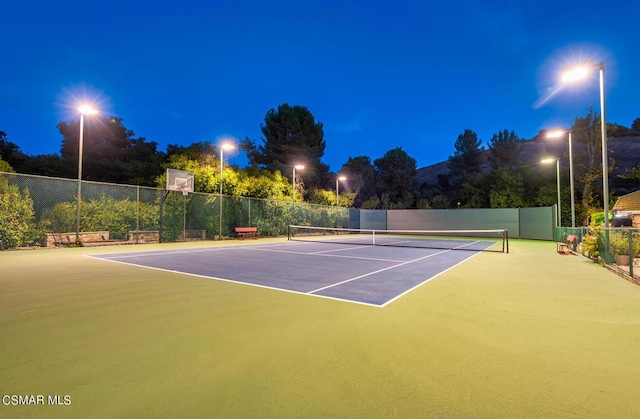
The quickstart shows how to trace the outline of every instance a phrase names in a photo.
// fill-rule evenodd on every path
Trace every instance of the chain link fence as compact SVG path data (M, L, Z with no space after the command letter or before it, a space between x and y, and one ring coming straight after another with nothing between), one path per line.
M289 224L329 227L349 227L349 209L343 208L284 201L278 201L200 193L192 193L185 196L178 192L157 188L83 181L81 185L80 217L77 217L78 180L0 172L0 249L15 248L30 246L87 245L114 243L171 242L190 240L217 240L235 237L235 227L256 227L262 236L285 236ZM556 239L564 242L569 234L577 237L573 250L604 265L612 266L634 279L640 272L640 228L574 228L562 227L556 229Z
M256 227L262 236L285 236L289 224L335 227L348 227L348 208L200 193L191 193L187 195L165 189L82 181L79 220L77 215L78 180L0 172L0 247L5 248L78 244L88 245L112 242L135 243L155 241L160 242L173 242L189 240L220 239L235 237L235 227Z
M560 242L566 241L569 235L574 235L576 238L573 250L578 253L610 268L633 282L640 284L640 229L632 227L593 228L581 227L572 228L568 227L558 227L557 232Z

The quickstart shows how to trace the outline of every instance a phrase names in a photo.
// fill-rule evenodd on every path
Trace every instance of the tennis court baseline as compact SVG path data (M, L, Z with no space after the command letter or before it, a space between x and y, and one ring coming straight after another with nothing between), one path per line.
M380 307L386 305L451 268L478 254L480 250L462 252L445 249L405 248L378 246L353 245L338 243L288 241L280 243L206 248L93 255L92 257L108 261L220 280Z

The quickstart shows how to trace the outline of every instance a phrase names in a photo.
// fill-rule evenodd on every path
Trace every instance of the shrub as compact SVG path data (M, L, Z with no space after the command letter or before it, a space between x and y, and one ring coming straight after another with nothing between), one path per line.
M3 247L12 248L34 244L37 238L35 223L35 216L33 202L28 189L21 191L18 186L10 185L7 180L0 177L0 239Z
M587 252L590 258L597 262L600 254L599 243L597 234L589 234L584 237L584 242L582 247L583 251Z
M140 202L137 212L136 202L128 200L118 200L102 195L100 199L83 202L81 206L80 231L109 231L110 238L126 239L129 231L135 230L137 213L139 213L139 222L141 226L152 225L158 225L158 209L154 206ZM49 230L57 233L75 231L77 212L75 203L61 202L44 211L41 222L48 226Z

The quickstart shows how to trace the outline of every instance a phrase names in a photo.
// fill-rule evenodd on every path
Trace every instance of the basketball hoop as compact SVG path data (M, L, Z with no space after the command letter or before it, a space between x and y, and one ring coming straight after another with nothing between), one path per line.
M194 174L190 172L183 171L172 169L167 169L167 181L166 188L168 191L172 191L181 192L185 197L190 192L194 192Z

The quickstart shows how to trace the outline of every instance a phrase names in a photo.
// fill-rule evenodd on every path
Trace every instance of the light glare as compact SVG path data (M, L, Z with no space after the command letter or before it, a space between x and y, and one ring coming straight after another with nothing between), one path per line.
M589 73L592 67L583 66L579 66L574 68L563 73L561 78L562 82L571 82L585 78Z
M561 137L565 135L566 131L561 129L557 129L559 130L554 130L547 133L546 136L548 138L557 138Z
M79 112L85 115L93 115L98 113L98 111L91 106L84 104L86 105L81 105L78 109Z

